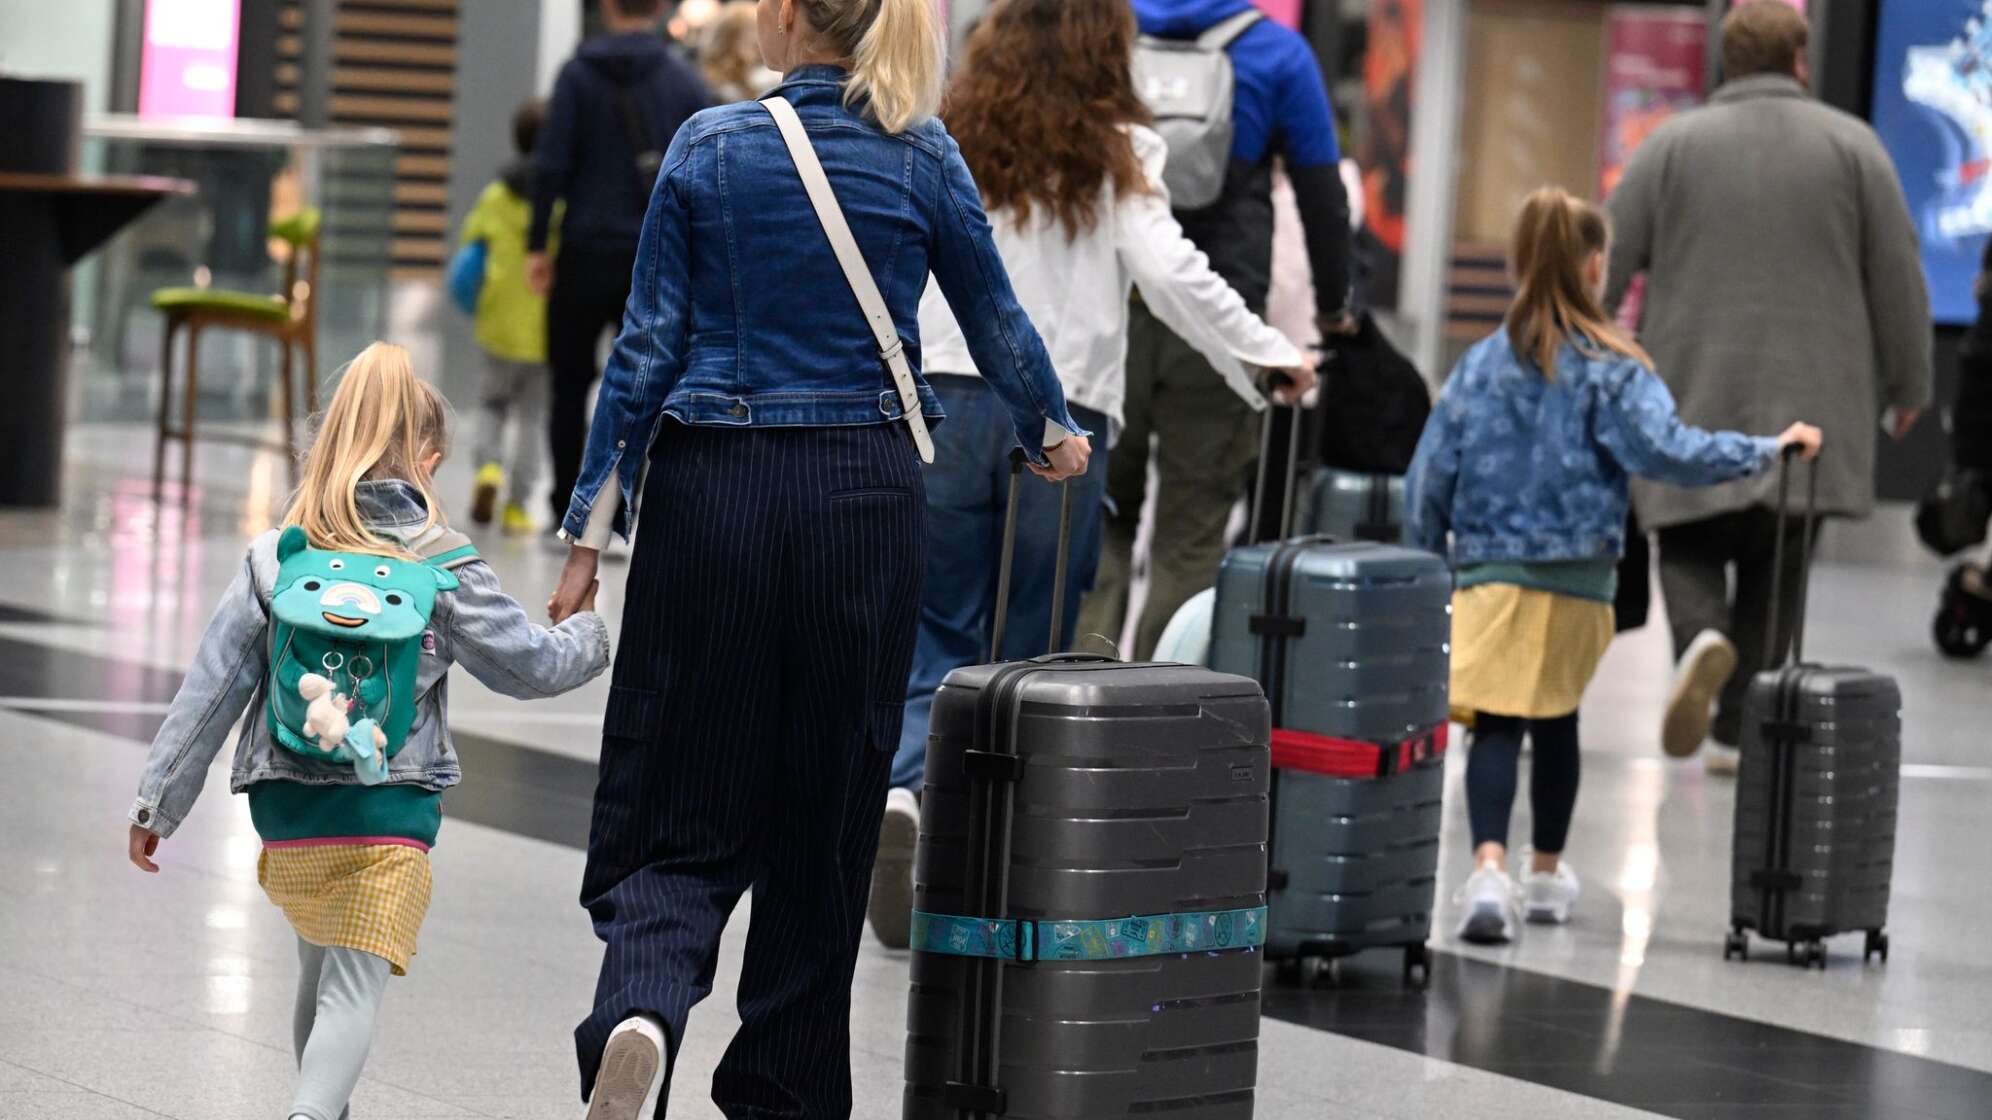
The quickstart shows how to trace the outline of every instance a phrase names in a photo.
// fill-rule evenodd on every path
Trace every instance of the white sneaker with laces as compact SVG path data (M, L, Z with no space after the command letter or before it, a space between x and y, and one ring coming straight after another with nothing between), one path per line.
M1529 923L1561 925L1569 922L1574 905L1580 894L1579 880L1567 861L1560 861L1554 872L1532 872L1527 874L1523 885L1525 918Z
M637 1015L626 1019L613 1030L605 1047L585 1120L638 1120L653 1115L657 1098L661 1094L668 1051L662 1026L653 1016Z
M888 791L880 831L880 840L870 887L868 918L875 936L888 948L904 949L909 947L913 894L911 874L919 830L919 803L911 790L895 788Z
M1674 674L1662 727L1662 746L1667 755L1678 758L1692 756L1709 736L1712 707L1737 668L1738 654L1735 645L1719 631L1708 629L1697 635L1682 654Z
M1459 939L1470 943L1491 945L1508 943L1513 939L1519 925L1516 885L1506 871L1495 865L1483 865L1472 874L1462 887L1457 897L1463 911L1457 933Z

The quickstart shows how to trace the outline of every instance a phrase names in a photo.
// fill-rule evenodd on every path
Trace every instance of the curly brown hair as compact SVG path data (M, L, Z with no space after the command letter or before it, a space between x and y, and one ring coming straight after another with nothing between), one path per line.
M1117 193L1148 192L1151 188L1124 125L1148 123L1152 117L1137 93L1130 65L1136 25L1128 0L1001 0L992 6L969 41L965 63L949 90L942 115L979 187L986 209L1009 209L1019 221L1027 221L1038 206L1057 217L1070 237L1096 225L1102 185L1110 183Z

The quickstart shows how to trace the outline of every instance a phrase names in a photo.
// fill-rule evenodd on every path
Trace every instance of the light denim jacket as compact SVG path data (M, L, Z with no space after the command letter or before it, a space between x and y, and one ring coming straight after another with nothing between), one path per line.
M278 568L274 529L252 541L242 569L224 594L149 753L128 819L164 837L180 827L201 791L208 770L240 716L230 787L236 794L263 780L281 780L315 785L358 784L353 767L314 760L279 747L267 726L266 686L270 638L269 605ZM532 623L518 603L501 590L494 571L480 559L454 569L461 586L438 596L417 679L417 715L402 749L391 759L387 784L413 784L437 792L457 783L461 777L447 722L447 672L458 663L493 691L523 699L550 697L581 686L607 669L611 655L606 625L596 613L581 613L550 630ZM403 481L362 482L358 494L363 515L376 532L403 540L419 550L425 510L418 492Z
M604 374L583 464L562 531L581 540L597 503L614 510L613 528L628 536L637 469L620 469L625 454L645 454L668 416L684 424L726 426L850 426L893 422L903 411L868 325L825 236L774 120L762 106L750 101L702 111L677 131L650 200L620 334ZM799 67L776 92L794 104L889 308L917 378L923 411L931 424L945 418L937 398L922 377L918 308L931 273L951 305L981 374L1007 406L1020 443L1040 463L1048 423L1077 433L1049 354L1014 294L970 173L955 143L937 120L894 136L843 103L845 73L832 66Z
M1505 328L1476 344L1462 357L1441 393L1419 443L1408 477L1408 541L1445 556L1449 549L1455 568L1481 563L1616 560L1623 550L1629 474L1682 486L1711 485L1760 473L1779 453L1776 439L1698 429L1682 423L1665 384L1645 364L1613 352L1587 353L1566 343L1551 378L1516 353Z

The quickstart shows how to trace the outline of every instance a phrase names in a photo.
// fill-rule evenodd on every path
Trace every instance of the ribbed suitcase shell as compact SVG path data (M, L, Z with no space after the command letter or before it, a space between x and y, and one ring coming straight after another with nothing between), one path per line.
M1284 695L1273 700L1284 727L1365 742L1395 742L1446 722L1448 708L1451 574L1444 561L1432 554L1393 545L1365 542L1335 544L1309 543L1295 561L1289 584L1290 614L1306 619L1306 632L1289 640ZM1252 617L1266 612L1267 570L1288 544L1261 544L1230 551L1221 568L1212 633L1211 666L1221 671L1258 678L1261 636L1252 632Z
M1803 666L1759 673L1746 693L1741 767L1737 786L1732 871L1732 924L1773 940L1809 942L1844 932L1884 930L1888 908L1899 796L1901 694L1894 679L1860 668ZM1759 871L1793 873L1796 885L1784 890L1764 890ZM1791 723L1804 729L1804 743L1765 731L1766 721ZM1780 694L1791 696L1792 709L1780 711Z
M1313 472L1297 522L1308 532L1349 540L1399 541L1405 518L1405 481L1403 476L1359 473L1323 467Z
M1023 678L998 716L998 735L1013 729L1016 753L1026 761L1012 794L1007 917L1092 919L1263 906L1270 775L1267 706L1256 682L1198 667L1098 662L1040 665ZM1262 957L1256 950L1224 953L1120 960L1002 964L996 1080L1012 1120L1072 1120L1166 1114L1172 1120L1247 1120L1253 1112ZM915 907L928 913L966 914L971 791L962 756L975 743L979 696L1005 666L978 666L951 673L934 700L915 878ZM909 1120L954 1120L967 1114L942 1101L943 1086L959 1078L966 986L978 961L916 952L909 1003L904 1116Z
M1288 614L1305 619L1305 632L1289 639L1277 708L1281 727L1349 740L1391 744L1445 724L1448 710L1451 572L1438 556L1385 543L1284 543L1237 548L1226 557L1220 574L1211 648L1213 669L1258 676L1262 638L1251 631L1254 616L1267 613L1268 568L1290 557ZM1429 934L1435 891L1443 782L1443 758L1434 758L1388 777L1352 779L1283 769L1277 778L1271 861L1267 955L1274 959L1304 956L1334 957L1373 946L1421 946Z

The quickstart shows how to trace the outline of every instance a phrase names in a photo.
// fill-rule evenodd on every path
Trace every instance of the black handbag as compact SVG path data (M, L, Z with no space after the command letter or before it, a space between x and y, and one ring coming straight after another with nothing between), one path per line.
M1354 336L1327 339L1324 344L1332 349L1320 372L1320 406L1312 411L1320 417L1316 459L1321 465L1357 473L1401 475L1407 472L1431 410L1431 393L1413 363L1391 344L1368 313L1362 313Z
M1941 556L1948 556L1982 543L1987 539L1988 521L1992 521L1992 481L1982 469L1953 467L1917 505L1915 520L1918 536L1926 546Z

